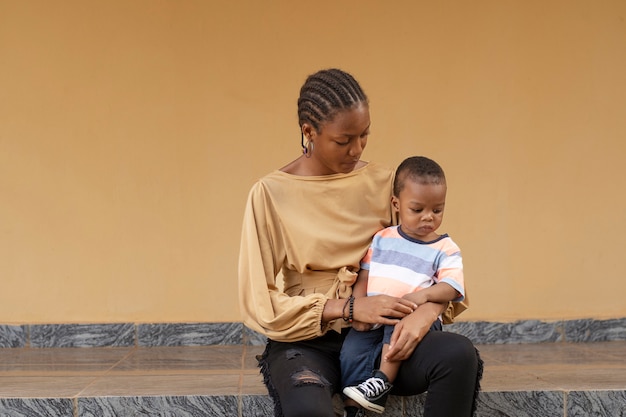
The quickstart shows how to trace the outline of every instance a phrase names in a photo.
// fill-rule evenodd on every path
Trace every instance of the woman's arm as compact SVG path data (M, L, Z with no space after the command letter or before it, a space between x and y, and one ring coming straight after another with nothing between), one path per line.
M240 309L244 323L248 327L274 340L281 341L293 341L309 339L322 335L323 331L321 324L323 311L326 307L327 296L317 293L304 296L289 296L280 289L276 281L276 277L282 263L286 257L285 245L280 230L281 221L276 212L272 210L272 205L268 203L263 183L259 182L252 189L249 195L243 220L238 270ZM341 317L341 312L331 309L331 314L337 318Z
M356 298L361 298L367 296L367 286L369 274L369 269L360 269L358 275L357 279L353 287L353 293L352 295ZM367 331L372 328L372 324L358 321L353 321L352 328L358 331Z
M409 300L385 295L367 296L367 284L369 271L365 269L360 269L357 279L353 285L352 300L348 299L327 299L322 315L322 322L329 322L333 320L342 318L347 319L349 315L349 305L352 301L353 317L353 325L356 324L357 330L368 330L372 324L379 323L393 325L398 323L400 319L411 313L417 308L416 304Z
M414 312L418 306L409 300L385 295L376 295L359 298L355 298L353 302L353 320L359 322L371 324L381 323L387 325L395 325L399 324L401 319ZM342 318L345 304L348 300L346 299L327 299L322 315L322 320L326 322L337 319Z

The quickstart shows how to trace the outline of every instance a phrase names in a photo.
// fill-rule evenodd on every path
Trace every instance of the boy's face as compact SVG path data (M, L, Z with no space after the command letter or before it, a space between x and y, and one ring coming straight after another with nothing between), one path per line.
M438 184L430 183L423 183L407 178L403 188L399 195L392 197L392 203L399 216L402 231L411 237L423 241L430 241L435 240L438 236L435 232L442 223L445 204L446 192L447 188L445 183Z

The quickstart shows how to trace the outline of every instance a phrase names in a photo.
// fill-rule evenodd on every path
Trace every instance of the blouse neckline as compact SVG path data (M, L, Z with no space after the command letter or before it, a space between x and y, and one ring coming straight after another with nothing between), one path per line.
M348 173L340 173L325 175L317 175L311 176L291 174L280 170L280 169L275 170L274 173L287 178L302 180L326 180L349 177L357 174L369 168L373 163L368 161L364 161L365 165L352 171Z

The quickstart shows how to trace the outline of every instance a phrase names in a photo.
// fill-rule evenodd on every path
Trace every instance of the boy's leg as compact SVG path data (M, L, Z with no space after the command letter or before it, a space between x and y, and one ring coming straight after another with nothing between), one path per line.
M352 400L365 409L380 413L384 412L387 398L393 386L393 385L389 383L385 374L379 370L375 370L372 374L372 376L358 385L345 387L342 392Z
M393 383L396 378L402 362L400 361L392 361L394 362L385 361L384 357L387 353L389 349L389 344L384 344L382 349L382 353L380 361L380 365L379 370L384 373L387 378L388 382Z
M396 326L384 326L383 341L383 346L381 351L381 355L378 360L379 362L379 370L385 374L389 382L393 382L395 379L400 368L401 362L387 362L383 359L387 353L389 349L391 337Z
M342 387L356 385L364 381L371 376L376 362L382 347L383 328L380 328L375 330L360 332L351 328L344 341L340 357L342 373ZM362 408L357 402L348 397L344 397L344 404L347 410L352 413L356 413L355 409L350 407Z
M350 337L353 331L347 337L342 350L342 372L347 368L354 371L348 375L342 375L345 387L343 392L348 398L345 405L356 405L381 414L385 408L386 399L391 386L385 374L376 368L376 364L380 360L382 349L382 340L388 340L394 326L384 326L373 331L367 332L353 332L361 334ZM352 368L344 366L344 362L352 364ZM353 360L347 360L349 351ZM363 339L370 342L363 344ZM356 365L351 363L359 361Z
M380 365L379 369L387 376L389 382L395 381L398 372L402 363L401 361L389 362L385 361L384 358L387 353L389 349L389 345L392 334L394 330L394 326L386 326L384 330L383 343L382 353L380 359ZM440 320L436 320L431 327L429 331L442 331L442 325Z
M362 332L351 329L348 333L344 341L340 354L342 387L356 385L369 378L374 370L382 348L383 328L370 331Z

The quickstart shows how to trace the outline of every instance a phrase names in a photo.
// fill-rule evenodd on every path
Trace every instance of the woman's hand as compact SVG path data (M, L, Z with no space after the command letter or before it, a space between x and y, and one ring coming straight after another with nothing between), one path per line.
M355 321L372 324L396 325L399 320L412 313L417 308L416 304L409 300L385 295L374 295L376 296L359 297L354 300L353 311L353 317Z
M383 360L388 361L401 361L407 359L413 352L417 346L428 332L435 321L447 305L447 303L442 304L429 302L420 306L411 314L405 317L397 324L391 337L389 350Z

